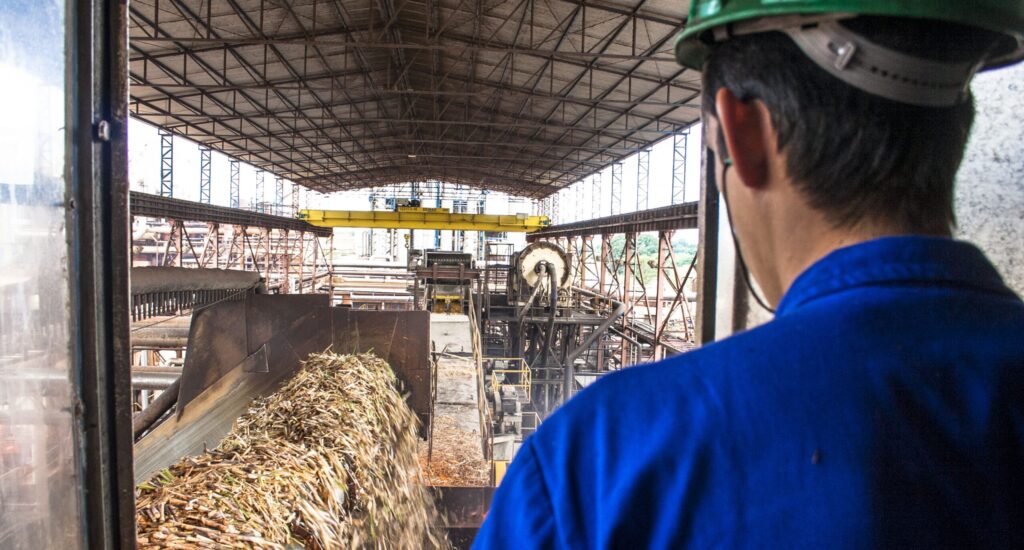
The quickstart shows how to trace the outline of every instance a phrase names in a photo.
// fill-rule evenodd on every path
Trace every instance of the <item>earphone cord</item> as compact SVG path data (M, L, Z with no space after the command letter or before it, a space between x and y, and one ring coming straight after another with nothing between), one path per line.
M754 298L758 305L770 313L774 314L776 310L768 305L755 288L752 282L751 276L741 250L735 231L732 218L726 191L726 178L728 169L731 167L731 162L723 162L721 193L726 206L726 212L737 258L739 262L745 283L750 293Z

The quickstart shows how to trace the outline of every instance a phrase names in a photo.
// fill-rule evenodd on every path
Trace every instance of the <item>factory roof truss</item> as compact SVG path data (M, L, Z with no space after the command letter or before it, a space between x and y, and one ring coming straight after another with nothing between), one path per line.
M674 63L671 53L673 39L684 23L688 2L676 0L250 0L134 0L129 3L131 115L320 192L327 192L417 181L439 180L541 199L695 122L699 116L699 75Z

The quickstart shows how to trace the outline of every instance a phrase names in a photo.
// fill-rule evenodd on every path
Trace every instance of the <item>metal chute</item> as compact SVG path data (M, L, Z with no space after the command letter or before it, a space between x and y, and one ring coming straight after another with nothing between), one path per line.
M429 424L430 398L430 378L429 313L420 311L367 311L330 307L327 295L253 295L243 300L218 303L195 311L191 324L186 358L176 394L176 407L173 414L150 429L135 445L135 478L138 483L184 456L194 455L216 446L238 416L244 414L253 399L273 392L295 373L309 354L330 349L338 353L373 353L388 361L394 370L424 430Z

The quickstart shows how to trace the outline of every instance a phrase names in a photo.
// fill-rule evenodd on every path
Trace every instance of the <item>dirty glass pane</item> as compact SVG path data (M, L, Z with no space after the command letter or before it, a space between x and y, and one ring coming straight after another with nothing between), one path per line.
M64 224L65 100L64 1L47 0L1 0L0 5L0 548L81 548L82 535L79 474L76 470L71 369L69 353L67 255Z

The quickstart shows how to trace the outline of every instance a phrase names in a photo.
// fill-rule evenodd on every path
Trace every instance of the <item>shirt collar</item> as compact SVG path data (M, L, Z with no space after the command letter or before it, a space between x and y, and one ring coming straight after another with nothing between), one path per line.
M947 238L918 236L897 236L872 240L835 250L808 268L793 282L777 308L776 316L781 316L817 298L854 287L885 283L937 283L971 287L1016 296L1005 284L996 270L979 249L972 244Z

